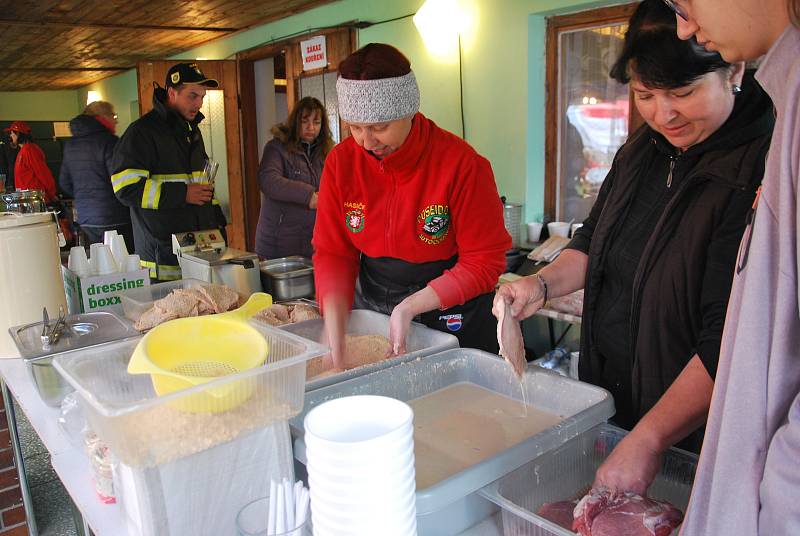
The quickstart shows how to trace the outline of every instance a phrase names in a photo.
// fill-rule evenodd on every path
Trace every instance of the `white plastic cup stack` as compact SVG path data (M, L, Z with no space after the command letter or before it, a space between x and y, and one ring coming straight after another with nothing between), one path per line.
M89 258L90 271L88 275L97 275L98 271L97 262L99 258L98 252L100 248L102 248L104 244L100 243L94 243L90 245Z
M91 259L94 263L97 275L106 275L114 273L118 271L118 265L109 247L103 244L101 244L94 252L91 257Z
M124 238L123 236L116 234L111 239L111 251L120 271L124 272L126 269L128 253Z
M87 277L91 272L91 268L85 250L82 246L75 246L70 249L68 260L68 269L80 277Z
M126 259L125 270L127 272L136 271L141 269L140 255L134 254L129 254Z
M416 494L413 433L413 411L405 402L381 396L351 396L328 401L311 410L304 421L312 517L315 535L372 535L403 536L416 534Z
M113 238L114 236L118 236L118 232L115 230L108 230L104 232L103 243L105 245L111 247L113 242Z

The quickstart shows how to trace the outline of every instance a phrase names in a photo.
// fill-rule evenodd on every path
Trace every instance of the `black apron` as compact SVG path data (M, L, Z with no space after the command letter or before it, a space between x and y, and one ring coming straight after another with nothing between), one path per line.
M412 263L389 257L372 258L362 254L354 304L355 308L367 309L390 315L395 306L408 296L424 288L432 280L438 277L456 264L457 256L447 260L422 263ZM414 320L423 324L430 328L454 335L458 338L461 347L481 349L491 353L497 353L499 348L496 335L497 321L492 313L493 293L487 293L478 296L464 303L447 309L430 311L417 316Z

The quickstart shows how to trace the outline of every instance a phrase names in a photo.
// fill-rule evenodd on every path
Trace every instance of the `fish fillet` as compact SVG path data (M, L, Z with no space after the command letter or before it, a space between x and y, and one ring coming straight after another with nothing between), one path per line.
M499 346L499 353L511 366L518 378L521 379L527 364L525 356L525 350L523 338L519 321L515 320L512 313L510 304L507 300L503 299L503 307L500 308L500 313L497 328L497 335Z

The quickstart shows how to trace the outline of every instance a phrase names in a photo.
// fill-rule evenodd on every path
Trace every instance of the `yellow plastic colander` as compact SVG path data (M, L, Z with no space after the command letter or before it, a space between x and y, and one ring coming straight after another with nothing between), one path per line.
M212 381L222 376L254 368L264 364L269 354L269 348L264 336L246 322L253 314L273 304L271 296L264 293L254 293L243 306L235 310L219 314L178 319L166 322L150 330L140 341L130 359L127 370L132 374L150 374L156 393L160 396ZM219 413L236 407L251 398L254 387L254 378L245 378L175 400L170 405L182 410L197 413Z

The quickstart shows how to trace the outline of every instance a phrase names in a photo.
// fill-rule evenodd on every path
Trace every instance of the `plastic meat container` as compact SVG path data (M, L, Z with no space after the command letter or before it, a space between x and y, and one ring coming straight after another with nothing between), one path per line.
M543 504L576 498L591 486L596 471L613 449L627 435L626 431L608 424L601 424L519 468L482 490L481 494L502 508L504 532L505 536L571 536L575 534L535 514ZM697 463L697 456L683 450L672 448L665 453L660 471L648 492L649 497L669 501L685 513L688 503Z
M162 396L155 395L150 374L128 374L127 365L141 337L61 354L54 361L54 366L75 389L84 408L91 428L106 442L121 462L133 467L154 466L185 457L237 438L276 421L289 419L302 409L307 361L326 352L325 347L276 329L251 322L252 326L264 335L269 348L266 363L262 366L220 377L209 382ZM199 395L213 397L216 393L227 392L238 387L250 394L242 404L222 413L196 413L185 410L187 398Z
M498 507L478 494L481 489L533 459L560 446L570 439L606 420L614 413L613 398L604 389L531 367L524 376L529 398L528 405L565 417L560 423L527 438L509 448L425 489L417 489L416 502L418 534L444 536L457 534L489 517ZM344 396L368 394L389 396L405 401L410 401L453 384L467 382L490 390L501 395L521 401L520 385L509 365L497 356L479 350L458 348L404 363L307 393L304 411L290 421L295 442L294 457L304 465L306 461L303 425L304 415L320 403Z
M179 289L186 289L210 284L199 280L187 278L185 279L154 284L140 288L128 290L121 294L121 300L124 316L133 322L136 322L142 314L152 308L154 302L167 296L174 290Z
M306 391L318 389L412 360L418 357L427 356L451 349L460 347L458 339L453 335L429 328L416 322L411 322L407 340L407 352L402 355L345 371L341 373L307 381ZM390 317L374 311L366 310L352 310L345 334L354 335L367 335L374 334L388 336ZM322 341L324 337L324 319L317 319L281 326L282 329L313 341Z

